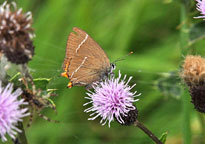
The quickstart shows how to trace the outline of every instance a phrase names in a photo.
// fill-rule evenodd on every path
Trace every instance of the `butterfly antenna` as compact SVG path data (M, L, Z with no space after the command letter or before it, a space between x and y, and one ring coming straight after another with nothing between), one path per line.
M125 60L126 57L134 53L132 52L131 52L126 55L117 59L111 63L115 63L119 61Z

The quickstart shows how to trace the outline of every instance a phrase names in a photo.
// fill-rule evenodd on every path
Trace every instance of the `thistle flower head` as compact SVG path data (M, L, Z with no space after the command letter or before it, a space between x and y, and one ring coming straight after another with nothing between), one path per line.
M205 113L205 85L201 86L193 87L189 88L189 91L192 98L192 101L190 101L194 104L194 108L198 111L202 113Z
M201 112L205 113L205 59L200 56L191 56L191 55L186 57L183 66L183 70L181 75L186 84L189 86L189 91L192 98L192 101L191 101L194 105L195 109Z
M195 56L189 55L188 57L187 55L184 61L182 75L182 77L187 84L188 86L193 85L191 86L197 85L203 82L205 82L205 59L200 56Z
M121 125L128 126L133 125L136 120L137 120L138 116L138 112L137 107L136 109L130 110L127 115L123 116L122 117L122 118L124 122L125 123L120 123Z
M18 100L19 94L20 96L22 92L21 89L18 89L13 92L13 86L12 84L8 84L5 88L3 87L1 81L0 83L0 138L1 138L3 142L7 141L6 134L8 134L11 138L15 139L15 134L16 136L17 132L21 132L21 130L16 127L17 123L20 121L22 121L22 118L29 115L30 114L26 111L29 109L25 108L20 108L21 105L26 105L27 103L22 100L24 99Z
M200 13L202 16L194 17L195 18L205 18L205 0L196 0L198 3L196 5L197 8L196 8Z
M91 101L83 105L86 105L92 103L91 107L86 109L85 112L91 112L90 116L93 117L88 119L89 120L93 120L97 118L97 117L101 117L102 118L100 122L103 125L105 125L107 121L110 128L110 123L115 119L122 124L126 122L123 120L125 116L127 116L129 111L137 109L134 107L133 103L139 100L134 98L139 95L141 94L135 95L137 91L133 92L129 91L137 84L132 85L134 86L129 86L128 84L132 78L132 77L129 78L127 82L125 82L126 76L126 74L122 80L121 81L121 74L119 70L119 75L116 79L112 77L102 82L97 83L93 88L94 88L94 92L89 91L87 94L89 96L85 98Z
M23 13L22 12L22 8L18 9L17 10L16 3L12 2L11 4L7 4L7 2L4 2L0 7L0 51L4 54L5 54L9 61L14 62L12 63L20 64L27 63L32 57L34 53L34 47L31 39L34 37L33 30L31 27L32 21L32 16L31 12Z

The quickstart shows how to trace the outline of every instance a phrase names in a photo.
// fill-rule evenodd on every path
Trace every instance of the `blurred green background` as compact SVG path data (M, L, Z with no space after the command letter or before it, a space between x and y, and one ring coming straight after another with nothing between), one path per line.
M64 59L67 38L73 27L78 27L84 30L100 44L112 61L127 54L131 51L135 52L124 60L117 63L116 75L120 68L122 74L134 77L131 83L137 84L133 91L136 90L141 94L140 101L135 103L139 111L139 121L143 122L156 136L160 137L162 133L168 132L168 135L166 144L179 144L183 143L183 123L185 122L183 116L183 107L180 95L183 91L182 84L177 76L180 69L182 56L180 50L180 14L181 4L179 1L165 0L57 0L17 0L18 7L22 7L24 11L31 11L33 14L33 18L36 37L34 40L35 48L36 46L34 59L29 63L33 77L36 78L41 77L52 78L48 88L57 88L58 96L52 98L57 106L58 115L51 109L43 109L42 113L53 119L62 121L58 124L48 122L37 116L34 119L32 126L25 129L29 144L54 144L58 143L65 144L71 143L76 144L149 144L154 143L144 133L137 128L132 126L128 127L122 126L116 122L112 122L109 129L107 125L101 126L98 119L88 122L89 114L84 113L84 109L83 104L87 102L84 98L86 90L81 87L65 88L69 80L59 76L62 71L61 67ZM193 108L192 104L188 103L191 124L192 136L192 144L199 144L205 143L205 139L202 133L203 130L200 124L199 114ZM195 49L202 49L203 42L194 43ZM187 95L188 101L192 99ZM203 49L201 54L205 54Z

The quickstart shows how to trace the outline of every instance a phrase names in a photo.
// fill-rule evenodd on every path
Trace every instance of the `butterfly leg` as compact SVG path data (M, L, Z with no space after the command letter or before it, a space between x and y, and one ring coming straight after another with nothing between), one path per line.
M115 77L115 73L113 72L111 72L110 75L111 77Z
M88 90L93 88L93 84L89 84L85 86L85 89Z

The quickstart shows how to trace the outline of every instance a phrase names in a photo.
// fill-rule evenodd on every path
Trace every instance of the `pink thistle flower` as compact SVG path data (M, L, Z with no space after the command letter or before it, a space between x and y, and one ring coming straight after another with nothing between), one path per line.
M85 112L91 112L90 116L93 117L88 119L89 120L93 120L97 118L97 117L101 117L102 118L100 122L103 125L105 125L107 121L110 128L110 124L115 118L119 123L123 124L125 123L123 119L123 117L127 116L129 111L134 110L137 108L132 104L135 102L139 100L140 99L135 99L135 97L140 95L141 94L135 95L137 91L133 92L129 91L137 84L130 86L128 84L132 78L132 77L129 78L127 82L125 82L126 76L126 74L122 80L121 81L121 74L119 70L119 75L116 79L112 77L102 82L97 83L93 88L94 88L94 92L89 91L87 94L89 96L85 98L91 101L86 103L85 102L84 106L88 104L92 103L91 107L86 109Z
M2 140L2 142L8 141L5 135L7 134L13 139L15 139L15 135L17 135L17 132L21 132L21 130L16 127L17 123L20 121L22 121L22 118L29 115L28 110L27 108L20 108L21 105L26 105L27 103L22 99L18 100L19 95L21 95L22 91L21 89L18 89L13 92L13 86L12 84L8 84L5 88L3 87L1 81L0 84L0 137Z
M194 17L195 18L205 18L205 0L196 0L198 3L196 5L197 8L196 8L200 13L202 16Z

